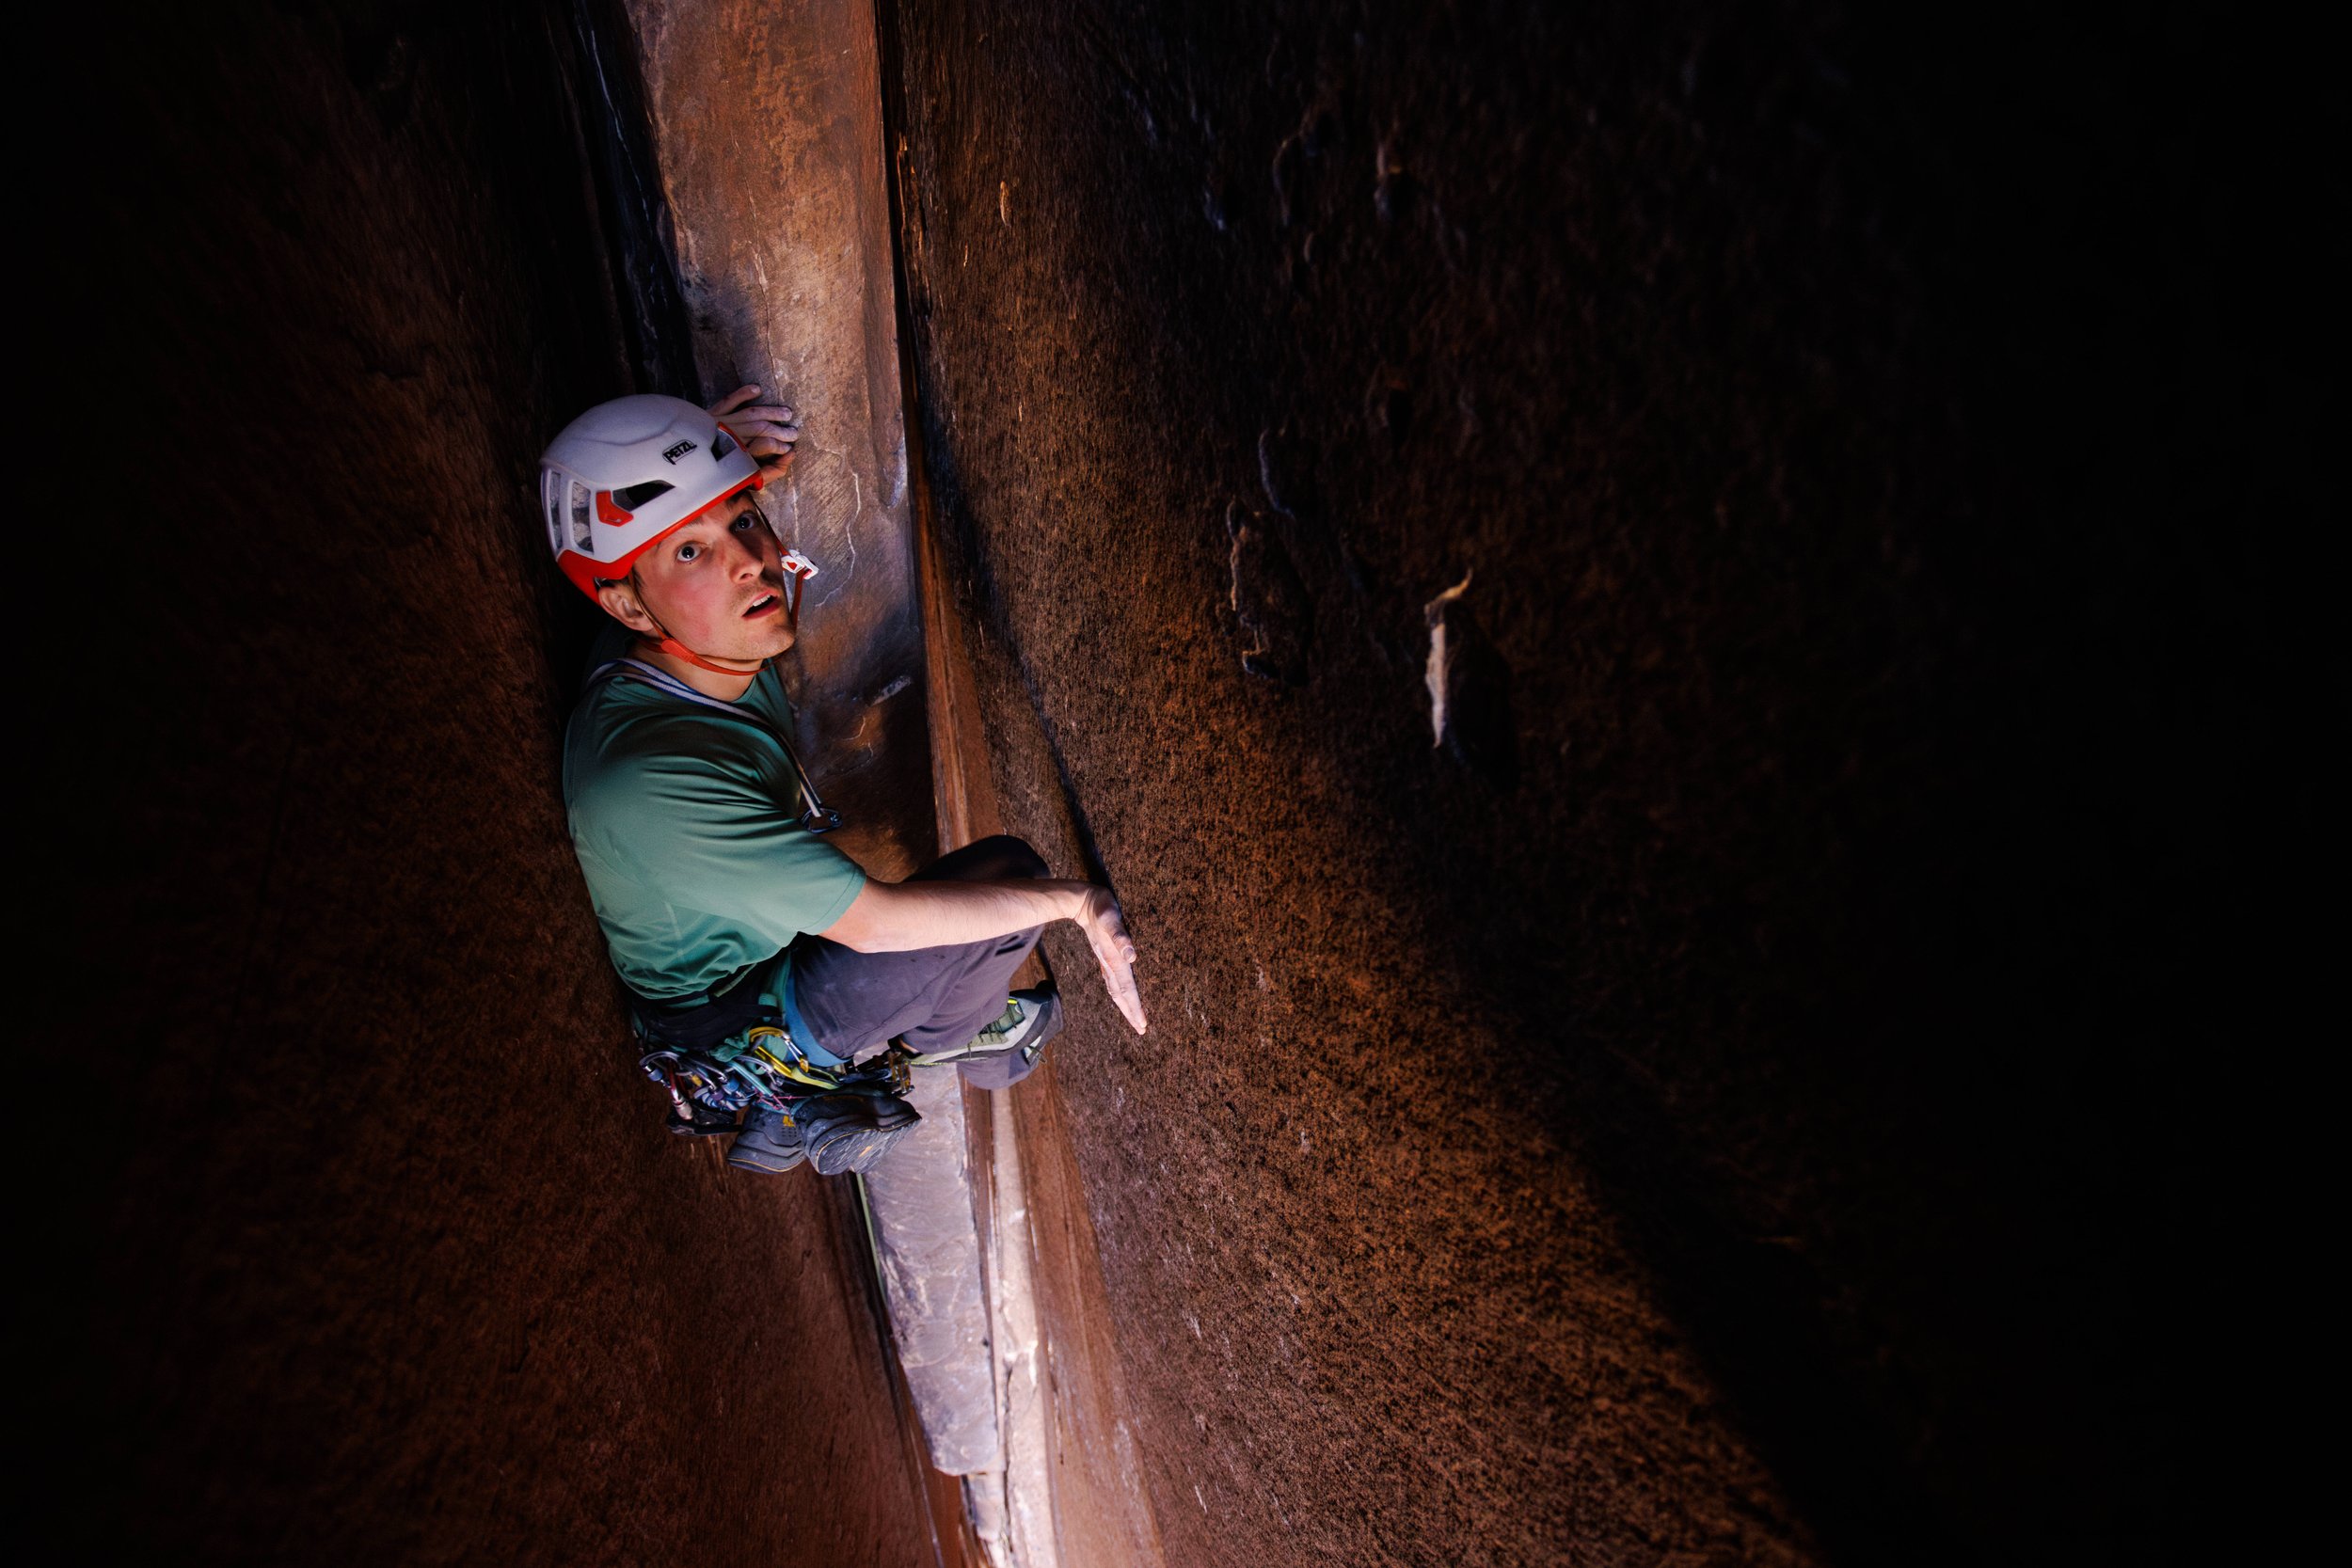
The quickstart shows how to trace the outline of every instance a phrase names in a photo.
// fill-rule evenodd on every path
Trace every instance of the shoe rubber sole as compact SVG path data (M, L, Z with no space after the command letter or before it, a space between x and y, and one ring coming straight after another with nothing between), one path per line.
M848 1126L829 1131L816 1138L808 1159L813 1168L823 1177L869 1171L910 1129L910 1124L887 1129Z
M966 1045L915 1056L913 1066L933 1066L984 1059L1020 1050L1030 1060L1060 1032L1063 1015L1057 990L1041 990L1015 993L1009 1000L1021 1002L1026 1009L1023 1029L1009 1037L990 1041L978 1037Z
M922 1119L914 1107L895 1096L843 1095L820 1097L802 1107L795 1116L810 1163L819 1174L828 1176L866 1170L880 1160L899 1136Z
M731 1166L765 1174L783 1174L803 1164L807 1158L805 1146L787 1152L765 1148L748 1148L739 1137L725 1156L725 1163Z

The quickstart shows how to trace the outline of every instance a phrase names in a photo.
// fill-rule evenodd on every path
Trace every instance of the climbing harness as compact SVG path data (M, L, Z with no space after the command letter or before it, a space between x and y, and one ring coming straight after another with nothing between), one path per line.
M834 1096L902 1097L909 1084L904 1067L887 1055L865 1066L833 1069L816 1065L796 1050L784 1031L771 1024L752 1028L750 1043L724 1061L710 1052L657 1043L639 1057L639 1068L670 1097L671 1108L663 1125L679 1135L706 1136L735 1132L739 1114L756 1104L798 1121L797 1111L810 1101ZM653 1042L641 1022L640 1045Z
M768 1000L759 981L770 966L763 961L731 981L684 1004L660 1004L638 995L633 1011L640 1046L639 1068L670 1097L671 1108L663 1125L677 1135L708 1136L734 1132L740 1113L755 1103L799 1122L798 1110L814 1101L839 1095L901 1099L910 1091L914 1069L949 1066L992 1055L1018 1055L1025 1070L1056 1030L1041 1027L1014 1046L987 1050L987 1030L964 1047L925 1053L913 1051L902 1038L892 1038L882 1053L862 1061L829 1068L810 1060L786 1028L780 1006ZM1021 992L1008 998L1008 1009L1041 1007L1041 992ZM739 1034L745 1042L730 1053L726 1045Z
M665 1126L680 1135L713 1135L734 1132L739 1114L755 1103L792 1118L797 1106L814 1099L843 1094L868 1096L902 1095L909 1083L904 1066L886 1053L864 1065L825 1066L813 1061L791 1037L781 1009L761 983L773 959L752 965L740 975L685 1003L659 1003L640 995L633 996L640 1069L667 1094L672 1105Z

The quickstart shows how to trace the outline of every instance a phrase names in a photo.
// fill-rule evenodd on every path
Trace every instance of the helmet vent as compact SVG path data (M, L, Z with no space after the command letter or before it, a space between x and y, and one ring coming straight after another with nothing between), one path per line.
M647 502L674 488L669 482L655 480L618 489L612 492L615 503L625 511L634 512Z
M569 504L574 547L592 556L596 552L590 522L591 492L587 486L574 479L569 486Z
M543 514L551 547L560 554L565 547L563 508L564 483L561 475L551 470L543 470L541 478Z
M722 462L737 449L737 444L722 426L709 447L714 462Z

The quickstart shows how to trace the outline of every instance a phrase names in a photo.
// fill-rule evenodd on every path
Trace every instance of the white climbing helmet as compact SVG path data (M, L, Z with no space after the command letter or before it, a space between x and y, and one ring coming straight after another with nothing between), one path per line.
M638 556L698 514L764 482L757 463L710 413L682 399L642 393L599 404L572 421L550 442L540 462L540 499L549 544L560 571L594 599L598 581L626 578Z

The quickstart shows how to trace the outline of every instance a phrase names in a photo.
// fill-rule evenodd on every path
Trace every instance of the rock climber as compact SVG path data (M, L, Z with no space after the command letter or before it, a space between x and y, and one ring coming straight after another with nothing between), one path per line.
M539 504L557 568L607 614L564 742L562 782L574 845L615 968L629 991L646 1072L670 1089L675 1131L734 1133L727 1163L752 1171L785 1172L805 1159L823 1175L868 1168L918 1116L900 1097L906 1071L953 1062L975 1086L1003 1088L1027 1075L1062 1020L1052 984L1015 993L1009 981L1050 921L1071 919L1086 933L1111 997L1138 1034L1147 1022L1133 971L1136 952L1111 895L1087 881L1050 879L1043 860L1021 839L998 835L955 850L902 882L870 877L823 835L840 817L823 804L792 747L793 714L774 661L794 644L809 562L784 552L758 503L763 485L787 471L800 433L794 412L745 386L707 409L658 394L625 397L594 406L557 435L541 460Z

